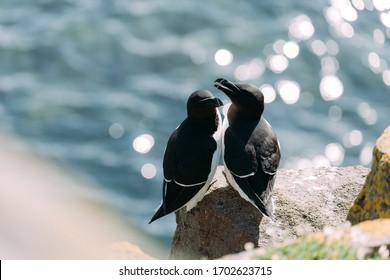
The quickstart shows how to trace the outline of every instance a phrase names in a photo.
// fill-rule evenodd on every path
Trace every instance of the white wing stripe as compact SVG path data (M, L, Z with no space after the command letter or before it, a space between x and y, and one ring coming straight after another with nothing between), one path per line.
M238 175L234 173L228 169L229 172L240 178L246 178L252 176L256 175L255 174L255 172L249 173L251 174L242 175Z
M173 180L177 185L184 187L189 187L196 186L201 184L205 184L207 181L202 182L198 183L190 184L186 184L180 183L174 180ZM172 182L172 180L170 180L164 178L164 179L167 183Z
M183 184L176 181L173 181L180 186L185 187L190 187L202 184L205 184L207 181L202 182L193 184Z

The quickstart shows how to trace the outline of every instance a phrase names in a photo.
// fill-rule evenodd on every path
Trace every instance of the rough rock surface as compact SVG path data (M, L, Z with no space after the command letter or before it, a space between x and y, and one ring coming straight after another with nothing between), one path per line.
M326 226L336 227L345 223L346 216L349 208L362 186L369 170L361 166L339 168L334 167L326 168L313 168L302 170L279 170L277 176L274 188L275 216L275 222L263 217L250 203L243 200L235 190L228 185L222 172L222 167L218 167L214 183L208 191L205 197L197 206L188 212L181 210L176 213L177 228L173 240L169 256L172 259L199 259L203 258L214 259L225 255L243 251L246 243L250 242L263 247L267 246L272 242L280 242L286 239L293 239L308 233L320 231Z
M335 229L325 228L323 231L311 234L293 241L289 240L279 244L274 244L274 249L288 246L295 242L297 244L301 242L306 243L314 240L321 244L328 245L330 249L328 250L336 250L343 245L356 253L357 258L361 259L369 257L375 253L379 253L380 258L389 259L390 241L390 219L377 219L375 220L366 221L353 226L346 226ZM255 248L236 254L226 255L221 259L232 260L242 260L257 259L267 255L267 249L261 248ZM331 246L332 243L338 246Z
M361 191L349 211L347 219L353 224L355 224L366 220L370 220L380 218L390 218L390 125L377 141L373 153L373 160L371 170Z

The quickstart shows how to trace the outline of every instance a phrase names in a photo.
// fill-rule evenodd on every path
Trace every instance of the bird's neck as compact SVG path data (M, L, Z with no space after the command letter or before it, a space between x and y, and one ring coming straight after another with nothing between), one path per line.
M203 131L209 135L212 135L218 128L219 123L219 119L216 112L213 115L209 116L206 118L189 118L189 120L199 131Z
M231 126L234 122L236 124L252 122L257 122L261 120L262 115L261 113L257 114L249 114L248 112L241 110L235 106L230 106L229 111L228 109L227 117L229 121L229 123Z

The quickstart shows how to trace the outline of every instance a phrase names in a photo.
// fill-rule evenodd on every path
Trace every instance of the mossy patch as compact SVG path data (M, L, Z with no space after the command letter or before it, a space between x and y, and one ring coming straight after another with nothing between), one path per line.
M371 170L367 177L364 185L361 191L351 207L347 216L347 218L353 225L366 220L371 220L379 218L390 218L390 128L389 126L377 141L373 153L373 161Z
M384 257L379 252L379 250L361 250L353 247L347 243L339 242L330 242L332 243L323 242L310 238L303 238L298 241L278 247L271 247L263 255L255 257L258 259L287 260L346 260L369 259L383 259Z

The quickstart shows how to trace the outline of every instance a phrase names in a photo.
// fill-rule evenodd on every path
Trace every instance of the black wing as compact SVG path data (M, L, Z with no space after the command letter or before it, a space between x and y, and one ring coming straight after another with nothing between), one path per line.
M181 208L195 196L204 186L210 174L213 155L217 148L217 144L211 136L195 127L189 125L186 119L172 134L168 141L167 147L164 155L163 166L164 175L163 192L163 203L152 218L150 222L175 211Z
M236 182L249 198L259 209L264 214L272 218L272 205L271 198L274 181L274 177L280 160L280 150L277 137L269 125L262 117L260 121L247 124L237 123L227 128L225 132L224 142L225 146L225 153L224 158L226 165Z
M203 183L189 187L183 187L177 184L173 181L168 182L164 180L163 187L163 202L152 218L149 223L153 222L155 220L171 213L179 209L185 205L191 198L195 196L204 185Z
M163 164L164 178L169 181L174 180L180 185L192 185L201 183L207 181L209 175L211 170L212 157L217 148L217 144L213 137L196 127L189 125L188 120L185 120L173 133L169 139L166 150L164 155Z

